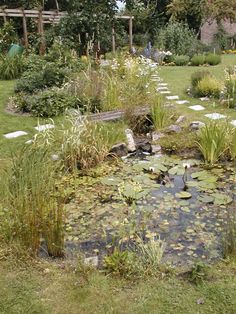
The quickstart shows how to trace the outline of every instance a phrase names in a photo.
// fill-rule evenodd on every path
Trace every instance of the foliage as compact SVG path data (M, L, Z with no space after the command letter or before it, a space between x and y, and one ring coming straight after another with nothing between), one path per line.
M6 22L0 30L0 53L6 53L9 49L11 44L17 41L17 35L16 33L13 25L12 22Z
M20 79L17 83L15 88L16 92L25 92L31 94L38 90L44 89L44 88L48 87L57 86L61 86L65 79L68 74L68 69L59 67L54 63L46 63L39 61L39 67L34 67L34 71L29 70L23 73L22 77ZM30 63L29 62L28 67L30 67Z
M199 133L198 134L197 145L204 158L205 161L211 164L215 164L219 159L221 157L226 153L229 147L229 143L228 139L229 133L229 128L226 124L224 125L221 123L213 121L214 122L210 122L203 127L201 129Z
M196 96L203 97L210 97L219 98L222 90L222 85L215 77L211 76L204 76L198 83L194 91L194 93Z
M183 66L188 65L190 59L189 56L183 55L176 55L174 58L175 65L178 66Z
M207 277L208 277L208 272L207 274L208 267L206 265L201 262L198 262L194 264L192 268L189 272L189 278L190 282L191 282L197 285L200 284L202 284Z
M8 56L1 56L0 65L0 79L7 80L9 80L19 78L22 72L23 60L21 56L16 56L12 57Z
M199 66L204 64L205 62L205 55L204 55L196 54L198 55L194 55L191 59L191 65L194 66Z
M48 254L55 256L62 256L64 247L63 222L64 213L63 208L63 192L57 189L55 181L57 177L56 172L56 164L51 161L46 150L36 147L26 147L13 159L11 168L3 173L1 181L1 215L2 217L0 227L2 239L8 243L14 242L18 243L33 256L37 255L41 245L41 237L45 238Z
M78 108L78 102L76 98L67 94L63 91L57 88L53 88L51 89L47 89L39 92L31 96L28 96L22 93L17 94L13 99L13 100L16 105L18 109L24 112L29 112L33 115L39 117L52 117L57 116L62 114L69 108Z
M207 64L215 66L213 65L219 65L217 64L221 63L221 56L216 54L208 54L207 56L206 54L206 58L205 60Z
M133 263L134 255L130 252L126 250L127 251L122 251L118 248L115 248L113 253L110 255L105 257L104 260L104 265L105 269L108 273L112 273L113 275L127 277L133 272Z
M161 29L158 35L157 34L156 42L162 49L171 51L173 54L178 55L191 55L192 51L192 50L195 45L196 40L194 32L188 28L188 26L182 23L174 22L170 23L169 23L164 27L166 28Z

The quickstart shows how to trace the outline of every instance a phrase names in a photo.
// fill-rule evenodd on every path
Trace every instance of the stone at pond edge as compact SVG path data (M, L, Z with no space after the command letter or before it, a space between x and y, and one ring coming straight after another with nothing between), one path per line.
M195 121L191 122L189 126L191 130L198 130L206 125L204 124L206 123L204 123L200 121Z
M176 120L176 124L180 124L184 122L186 119L186 117L184 116L178 116L180 117Z
M166 133L180 133L182 129L179 125L171 125L166 129Z
M124 143L118 143L120 144L113 145L110 151L110 153L115 155L119 157L122 157L127 155L128 153L128 149L126 144Z
M125 132L127 140L128 146L127 144L128 152L134 152L136 149L136 147L133 135L133 131L130 129L126 129Z
M159 145L152 145L152 153L160 153L161 149L161 146Z
M150 153L152 153L152 146L150 142L147 140L145 139L141 140L143 139L140 139L136 140L136 150L139 151Z
M154 141L154 142L159 140L159 139L164 137L166 136L162 133L157 131L153 132L152 133L152 141Z
M88 266L98 267L98 256L91 256L93 257L88 257L84 259L84 264Z

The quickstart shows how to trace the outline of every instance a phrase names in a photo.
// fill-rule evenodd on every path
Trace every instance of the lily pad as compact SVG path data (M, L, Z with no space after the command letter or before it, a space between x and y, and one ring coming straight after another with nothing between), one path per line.
M175 195L177 198L184 199L188 199L192 197L192 194L188 192L184 191L180 192L175 194Z
M101 179L101 183L107 185L111 186L115 186L119 185L122 181L121 179L113 177L106 177Z
M214 197L213 197L209 195L202 195L198 197L198 200L204 203L213 203L214 201Z

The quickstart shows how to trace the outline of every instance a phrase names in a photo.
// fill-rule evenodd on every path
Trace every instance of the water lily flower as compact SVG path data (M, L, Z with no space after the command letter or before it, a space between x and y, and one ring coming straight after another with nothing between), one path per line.
M189 163L183 163L183 167L189 169L191 166Z

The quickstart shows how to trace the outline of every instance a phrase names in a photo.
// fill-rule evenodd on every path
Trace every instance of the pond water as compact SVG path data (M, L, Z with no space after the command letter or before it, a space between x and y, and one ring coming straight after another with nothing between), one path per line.
M182 265L201 260L208 262L214 261L222 256L222 231L227 220L228 211L235 210L236 174L233 165L229 164L206 170L198 160L183 160L166 156L148 156L144 159L128 159L122 164L109 170L109 174L102 177L85 177L80 180L75 198L68 206L68 218L66 228L67 234L66 246L68 250L75 249L81 249L88 257L97 254L101 257L109 251L112 246L119 241L124 247L133 245L137 234L144 239L160 238L167 243L163 260L178 265Z

